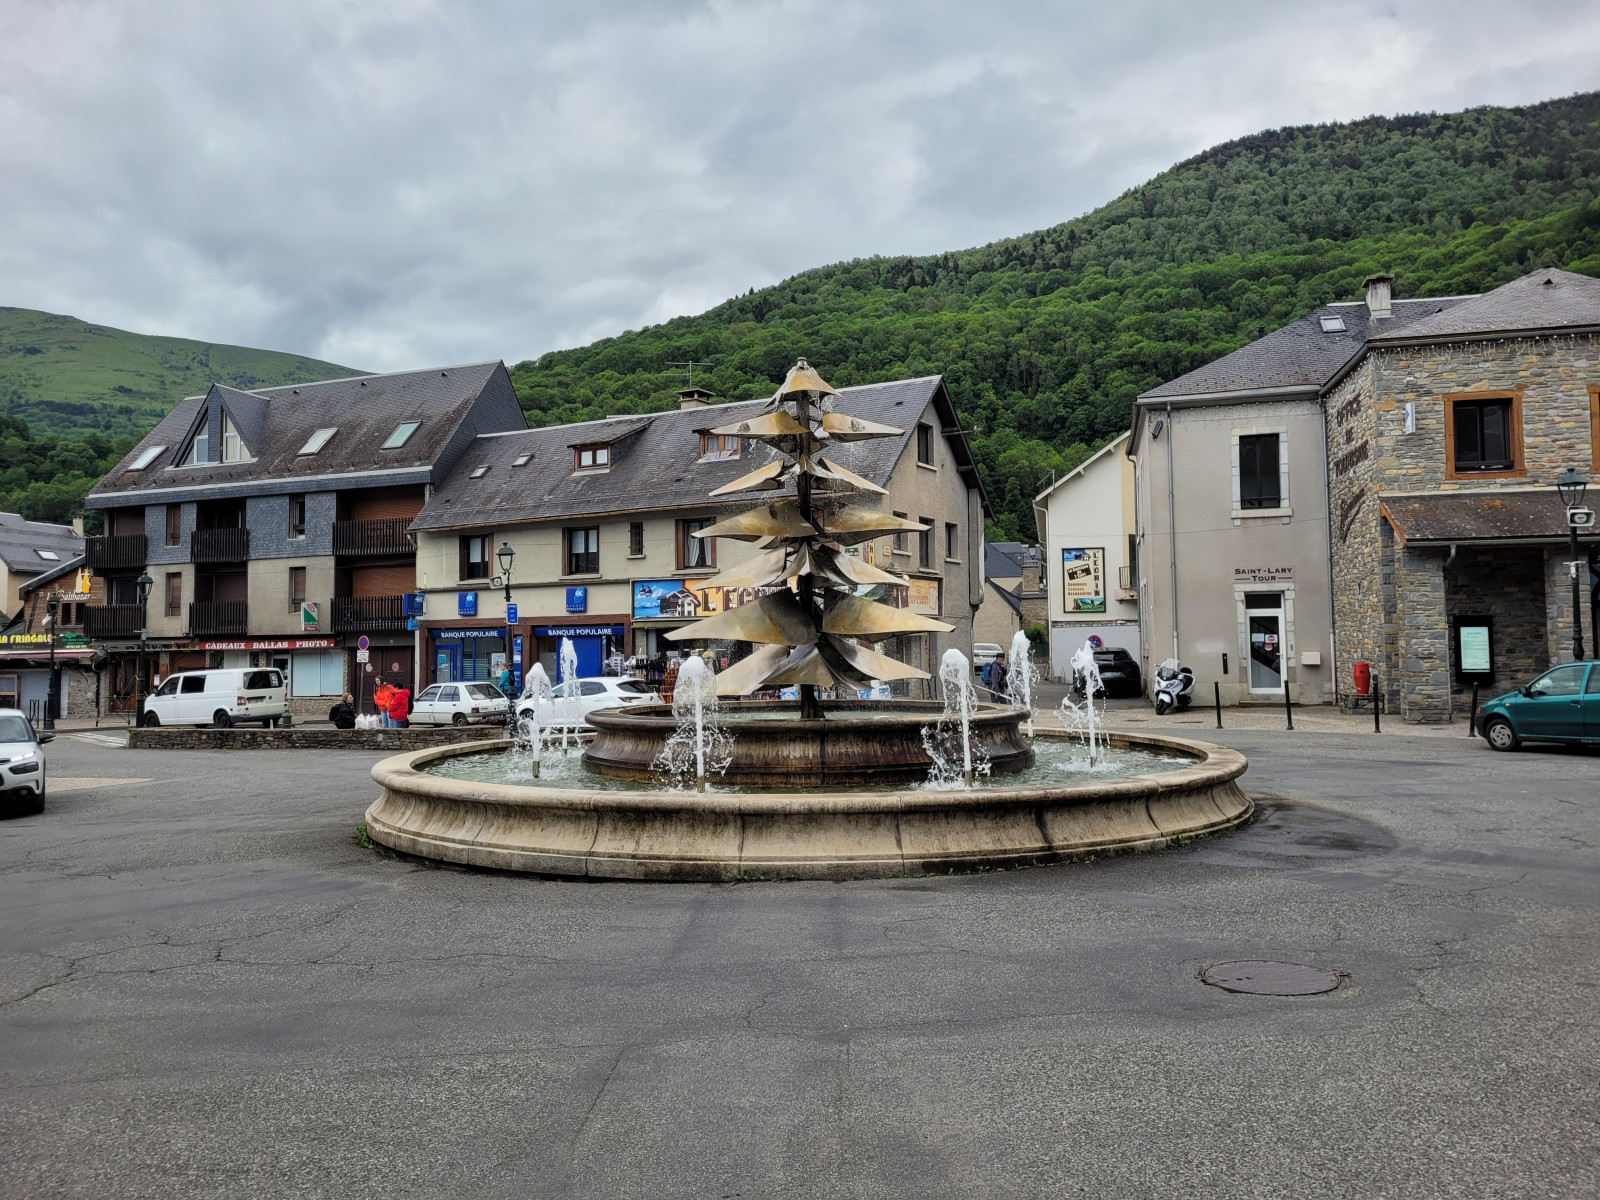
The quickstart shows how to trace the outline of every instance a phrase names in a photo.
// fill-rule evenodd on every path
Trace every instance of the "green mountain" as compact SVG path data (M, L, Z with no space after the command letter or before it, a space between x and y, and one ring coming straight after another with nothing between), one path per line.
M1328 301L1358 299L1365 274L1393 270L1399 297L1482 291L1546 264L1600 276L1600 92L1519 108L1486 108L1267 131L1207 150L1079 219L975 249L920 257L870 258L818 268L691 316L518 364L512 376L532 422L549 423L670 407L683 380L667 364L691 360L713 364L695 378L730 400L768 395L795 358L804 354L836 387L944 372L999 512L994 536L1033 537L1031 498L1052 474L1068 470L1130 421L1132 398Z

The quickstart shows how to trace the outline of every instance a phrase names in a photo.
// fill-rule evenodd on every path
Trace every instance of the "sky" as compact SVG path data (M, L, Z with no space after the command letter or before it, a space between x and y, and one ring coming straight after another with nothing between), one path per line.
M448 0L275 0L271 3L62 0L0 0L0 305L41 308L120 328L289 351L376 371L502 358L509 363L703 309L815 266L861 256L929 253L977 245L1072 219L1210 145L1266 128L1407 112L1525 103L1600 87L1600 4L1589 2L1316 3L952 2L543 3Z

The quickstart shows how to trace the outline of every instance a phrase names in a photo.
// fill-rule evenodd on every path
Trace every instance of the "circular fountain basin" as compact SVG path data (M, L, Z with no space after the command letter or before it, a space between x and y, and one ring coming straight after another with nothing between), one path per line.
M432 748L386 758L371 770L383 792L366 812L367 832L373 840L405 853L474 866L553 875L617 879L711 881L763 878L850 879L1037 865L1109 853L1150 850L1248 822L1254 807L1236 783L1248 763L1237 751L1189 739L1111 733L1107 740L1116 749L1147 751L1175 761L1170 769L1128 776L1010 787L787 792L715 790L705 793L659 789L551 787L450 778L427 769L452 758L510 750L512 742L501 740ZM1076 741L1074 734L1040 730L1038 740Z
M942 715L943 706L937 702L895 701L867 705L825 701L823 720L799 720L794 701L723 702L716 722L734 738L734 757L718 781L724 784L771 789L911 785L927 779L930 764L923 732ZM583 758L585 767L604 778L649 782L655 778L654 763L679 724L669 705L651 704L596 711L587 718L597 731ZM988 761L990 774L1003 775L1023 770L1034 763L1034 752L1022 729L1030 714L1019 708L980 703L969 720L973 758Z

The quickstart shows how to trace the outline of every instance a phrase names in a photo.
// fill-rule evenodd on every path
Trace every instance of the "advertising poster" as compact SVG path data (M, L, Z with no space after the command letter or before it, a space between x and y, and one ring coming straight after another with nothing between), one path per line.
M1063 591L1065 610L1070 613L1103 613L1107 611L1103 548L1063 549Z
M939 615L939 581L911 578L908 583L907 609L916 614L935 616Z
M779 590L775 587L739 588L706 587L701 580L638 580L633 583L632 615L634 619L676 618L688 620L709 616L744 605Z

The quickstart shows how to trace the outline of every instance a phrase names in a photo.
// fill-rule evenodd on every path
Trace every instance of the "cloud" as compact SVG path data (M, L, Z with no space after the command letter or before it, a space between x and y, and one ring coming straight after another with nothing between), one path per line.
M1277 4L804 3L460 4L434 0L277 0L269 6L61 1L0 8L0 269L5 303L61 311L132 329L284 349L376 370L499 357L512 361L696 310L815 265L868 254L923 253L978 244L1075 217L1206 146L1265 127L1487 103L1522 103L1600 86L1600 9L1584 3Z

